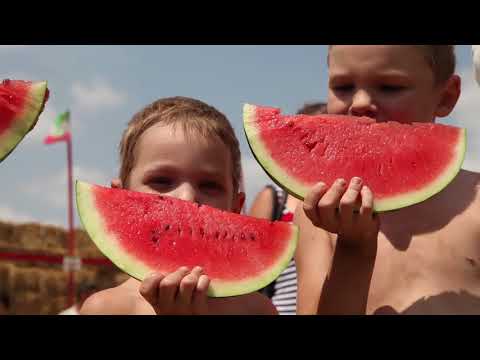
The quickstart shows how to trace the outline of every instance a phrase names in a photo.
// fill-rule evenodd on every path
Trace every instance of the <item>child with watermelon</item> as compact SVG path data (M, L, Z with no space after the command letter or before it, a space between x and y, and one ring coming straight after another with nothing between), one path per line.
M133 117L123 135L120 145L120 155L121 159L120 178L112 181L112 188L124 188L144 193L163 194L233 212L240 213L244 200L244 194L239 191L240 171L240 151L238 141L231 126L226 117L214 108L198 100L181 97L160 99L147 106ZM142 283L132 278L117 287L97 293L87 299L81 310L82 314L276 314L276 309L267 297L257 292L235 297L217 298L207 298L207 291L210 281L199 266L192 269L182 267L170 274L153 274L145 279Z
M298 276L298 314L465 314L480 313L480 174L461 169L455 179L440 193L421 203L394 211L376 214L372 210L374 195L360 178L339 179L329 187L321 183L314 186L305 198L303 206L297 207L295 222L300 226L300 238L296 256ZM449 116L460 95L460 77L454 74L455 62L454 47L450 45L416 45L352 46L336 45L329 47L328 59L329 73L327 112L334 114L373 117L378 123L390 120L401 122L434 122L436 117Z

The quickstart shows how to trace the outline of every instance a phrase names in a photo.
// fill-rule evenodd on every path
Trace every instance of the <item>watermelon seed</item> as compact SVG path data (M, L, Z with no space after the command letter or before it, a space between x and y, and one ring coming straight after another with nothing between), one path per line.
M305 145L307 148L310 153L314 148L315 148L318 143L318 141L310 142L307 141L305 144Z
M167 231L170 229L170 225L168 223L167 226L166 224L164 228L166 232Z
M245 240L245 236L244 233L241 233L241 240Z
M254 241L255 240L255 236L252 232L250 235L250 240Z
M151 231L151 241L156 245L157 245L160 239L160 237L158 231L159 230L154 229L152 230Z
M215 238L218 239L220 234L219 231L216 231L215 234Z
M201 227L200 226L199 232L202 238L203 238L205 233L203 228Z

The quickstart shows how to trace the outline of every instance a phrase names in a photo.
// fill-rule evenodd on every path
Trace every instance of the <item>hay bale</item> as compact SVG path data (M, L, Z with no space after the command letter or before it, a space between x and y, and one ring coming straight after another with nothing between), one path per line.
M61 264L50 264L45 262L29 261L6 261L0 260L0 283L6 289L12 300L11 314L56 314L66 308L67 296L68 274L64 272ZM66 255L65 245L68 239L68 232L64 229L54 226L31 223L27 224L13 224L0 221L0 251L34 254L61 255ZM77 285L86 284L95 285L99 290L116 286L128 277L115 267L89 266L84 265L76 275L76 281ZM104 257L83 230L77 229L75 232L78 256L104 258Z

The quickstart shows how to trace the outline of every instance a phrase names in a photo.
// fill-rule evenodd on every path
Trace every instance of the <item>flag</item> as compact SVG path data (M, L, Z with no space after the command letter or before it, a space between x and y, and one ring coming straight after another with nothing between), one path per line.
M46 144L52 144L61 141L68 141L71 135L70 132L70 111L65 111L67 112L62 113L56 118L52 127L49 134L45 137L44 142Z

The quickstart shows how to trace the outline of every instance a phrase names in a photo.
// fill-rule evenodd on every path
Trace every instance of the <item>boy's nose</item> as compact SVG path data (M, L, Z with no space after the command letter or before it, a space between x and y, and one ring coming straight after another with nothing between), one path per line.
M368 92L363 90L359 90L354 94L351 105L350 110L350 114L354 116L367 116L375 119L377 112L377 108L373 101L372 96Z

